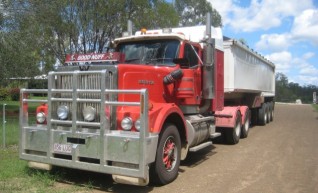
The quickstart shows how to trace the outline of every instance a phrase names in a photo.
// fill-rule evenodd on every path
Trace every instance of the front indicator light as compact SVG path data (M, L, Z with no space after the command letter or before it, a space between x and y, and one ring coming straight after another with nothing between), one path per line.
M42 124L46 121L46 117L44 113L43 112L39 112L38 114L37 112L36 118L37 122L41 124Z
M133 126L133 122L131 118L129 117L125 117L121 122L121 126L123 129L123 130L127 131L131 130L132 126Z
M84 108L83 113L84 120L88 121L90 122L95 120L96 114L96 110L95 108L91 106L88 106Z
M141 124L140 123L140 119L138 119L135 123L135 127L137 131L140 131Z

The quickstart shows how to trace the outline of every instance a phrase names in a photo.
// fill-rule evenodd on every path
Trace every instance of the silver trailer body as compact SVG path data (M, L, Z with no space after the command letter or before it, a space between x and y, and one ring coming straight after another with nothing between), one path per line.
M275 94L275 65L271 62L241 43L232 39L223 41L224 53L224 90L225 98L230 95L242 93L255 93L259 94L263 96L268 96L273 97Z

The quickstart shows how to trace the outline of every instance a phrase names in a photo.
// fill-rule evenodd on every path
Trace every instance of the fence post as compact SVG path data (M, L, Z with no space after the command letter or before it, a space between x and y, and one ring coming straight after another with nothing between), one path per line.
M6 122L5 117L5 108L6 104L3 104L3 148L7 147L6 146L6 131L5 126Z

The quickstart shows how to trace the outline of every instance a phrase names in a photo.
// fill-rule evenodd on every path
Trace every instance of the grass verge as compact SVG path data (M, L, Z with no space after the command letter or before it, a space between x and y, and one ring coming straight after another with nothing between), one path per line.
M64 187L60 188L56 186L56 182L60 180L63 176L62 174L56 171L48 172L39 170L31 169L27 167L27 162L19 159L18 154L18 149L16 145L5 148L0 148L0 192L3 193L19 192L23 193L34 192L45 192L50 193L56 192L61 193L74 192L78 191L85 192L87 189L75 186Z
M20 103L16 101L0 101L1 114L0 119L0 192L5 193L19 192L23 193L40 192L51 193L87 192L91 191L90 184L79 186L80 185L64 186L58 185L57 181L64 181L63 174L58 170L54 170L50 172L32 169L28 168L27 161L21 160L20 161L18 152L19 134L19 109ZM3 104L6 104L5 113L5 140L6 148L3 148ZM29 108L29 112L34 112L38 104L32 104ZM29 118L34 122L35 122L34 114L29 114Z
M318 104L314 104L312 105L314 109L318 112Z

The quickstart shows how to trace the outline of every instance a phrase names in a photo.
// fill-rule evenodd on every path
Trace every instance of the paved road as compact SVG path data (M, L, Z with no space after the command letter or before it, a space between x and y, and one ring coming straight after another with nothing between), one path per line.
M296 105L276 104L274 121L265 126L256 126L251 129L248 138L242 140L236 145L232 145L214 144L212 148L201 151L190 155L191 159L182 162L180 169L178 178L172 183L161 187L138 187L113 183L110 175L95 176L103 180L92 184L96 187L93 192L142 192L164 193L166 192L199 193L211 192L222 193L311 193L318 192L318 115L310 105Z

